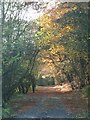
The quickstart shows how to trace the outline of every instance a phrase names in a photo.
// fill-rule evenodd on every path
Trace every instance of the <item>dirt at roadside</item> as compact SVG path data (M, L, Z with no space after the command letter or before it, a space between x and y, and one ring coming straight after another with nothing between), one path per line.
M66 93L65 95L65 92L62 96L62 101L65 106L69 111L75 113L73 114L77 114L75 115L80 117L81 116L88 116L88 98L85 96L83 96L81 91L72 91L74 92Z

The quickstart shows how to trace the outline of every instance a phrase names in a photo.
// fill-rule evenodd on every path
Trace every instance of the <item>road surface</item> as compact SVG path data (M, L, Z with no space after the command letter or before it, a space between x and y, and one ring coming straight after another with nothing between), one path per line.
M41 92L41 90L36 91L36 93L30 93L29 96L30 98L27 99L31 101L31 99L36 102L36 104L29 108L28 106L28 109L19 113L15 116L13 117L16 118L75 118L75 115L68 110L63 103L62 100L60 93L56 92L54 88L53 90L52 87L44 87Z

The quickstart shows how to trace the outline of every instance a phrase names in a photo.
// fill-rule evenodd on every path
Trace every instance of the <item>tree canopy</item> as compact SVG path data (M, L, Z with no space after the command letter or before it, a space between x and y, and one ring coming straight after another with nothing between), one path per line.
M88 38L88 24L87 26L88 18L88 8L87 3L61 3L59 4L54 8L45 12L42 16L33 21L27 21L23 19L20 17L23 10L27 9L27 6L23 3L19 4L15 3L4 3L3 1L2 5L3 9L2 14L2 29L3 45L2 72L3 94L3 101L6 101L10 99L12 95L13 95L18 92L21 93L27 93L29 89L30 85L34 85L36 82L36 80L40 80L40 76L46 75L45 76L49 75L49 76L54 78L55 84L59 84L67 81L71 83L72 84L74 80L77 88L81 88L90 83L87 79L88 73L88 46L87 42Z

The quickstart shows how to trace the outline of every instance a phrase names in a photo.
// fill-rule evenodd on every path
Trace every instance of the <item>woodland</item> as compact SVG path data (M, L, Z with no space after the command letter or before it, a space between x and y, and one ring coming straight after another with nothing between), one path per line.
M20 16L21 16L22 11L28 9L29 6L30 8L31 3L19 3L19 4L15 2L3 2L2 5L2 106L3 112L6 116L9 112L8 103L12 98L18 95L24 94L25 95L33 91L34 93L37 87L40 86L44 87L47 86L58 86L63 84L68 83L71 85L72 91L78 91L84 88L86 88L90 86L89 75L88 64L89 66L88 59L88 32L89 28L88 23L88 3L76 3L78 2L72 3L61 3L49 10L47 10L42 7L44 13L36 19L31 21L22 19ZM37 10L39 6L33 9ZM83 94L86 94L86 90L85 93Z

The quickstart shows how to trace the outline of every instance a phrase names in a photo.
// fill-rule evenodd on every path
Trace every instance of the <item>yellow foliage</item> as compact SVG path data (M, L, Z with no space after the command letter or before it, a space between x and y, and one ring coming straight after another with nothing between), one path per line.
M77 6L75 6L71 9L76 10L77 8Z
M50 50L52 54L56 54L58 52L63 52L65 50L64 46L60 45L62 46L58 45L52 45L52 47L48 50Z
M59 7L56 8L51 11L50 11L46 13L42 16L41 16L38 18L39 26L41 26L40 33L41 31L44 35L43 34L41 38L40 36L39 44L42 45L48 44L49 42L53 42L58 40L62 40L60 39L66 34L73 31L74 29L74 27L73 26L68 24L69 25L64 26L64 28L61 28L61 27L63 23L59 23L59 24L55 22L56 19L60 19L61 18L67 13L73 10L76 10L77 8L75 4L72 4L70 7L69 4L60 4ZM61 48L61 51L64 51L64 49L62 46L60 49L59 47L59 51ZM53 53L55 52L54 50Z

